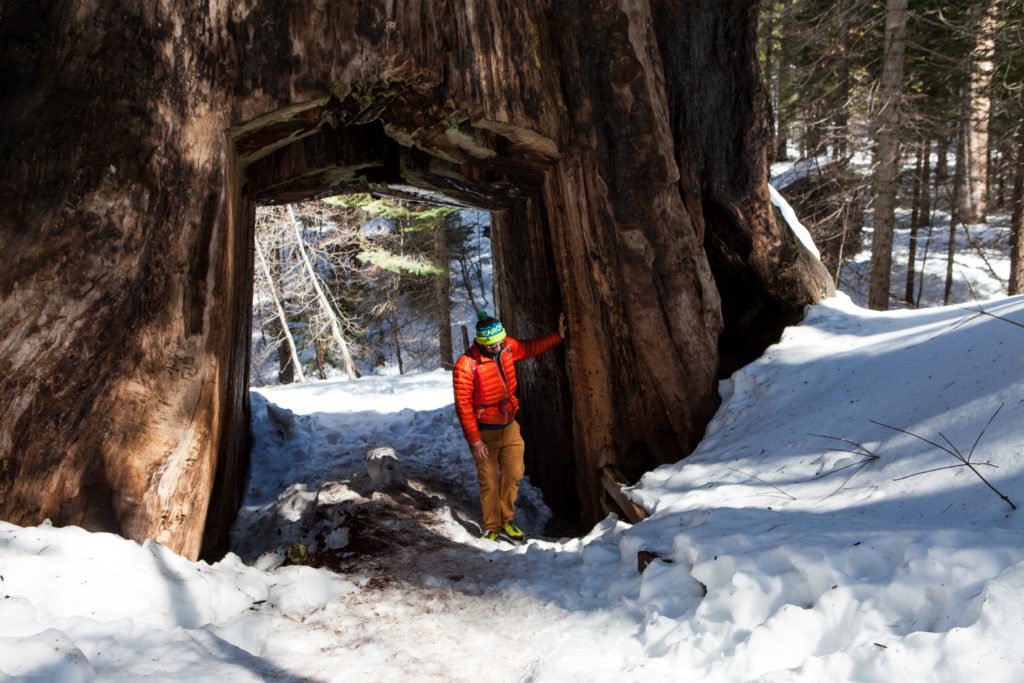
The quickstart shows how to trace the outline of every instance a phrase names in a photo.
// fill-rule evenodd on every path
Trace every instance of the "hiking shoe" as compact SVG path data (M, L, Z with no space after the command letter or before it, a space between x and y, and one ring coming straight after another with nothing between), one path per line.
M493 531L485 531L480 537L481 539L493 541L497 541L499 537L497 532Z
M501 527L503 532L513 541L522 541L525 537L524 533L512 522L503 522Z

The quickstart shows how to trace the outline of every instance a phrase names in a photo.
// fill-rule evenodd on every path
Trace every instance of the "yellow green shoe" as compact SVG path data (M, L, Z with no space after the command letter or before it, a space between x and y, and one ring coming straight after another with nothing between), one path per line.
M525 535L513 522L503 522L501 528L504 534L511 540L515 542L520 542L525 540Z
M486 540L497 541L499 537L498 533L494 531L485 531L480 538Z

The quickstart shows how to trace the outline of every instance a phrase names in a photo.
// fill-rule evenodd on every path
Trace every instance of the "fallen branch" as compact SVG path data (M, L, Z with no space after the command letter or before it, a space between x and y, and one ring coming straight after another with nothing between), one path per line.
M963 306L964 310L971 311L974 315L966 315L959 319L946 330L922 342L905 347L905 349L915 348L933 340L947 333L955 330L973 321L982 316L987 316L1019 327L1024 328L1024 324L1015 321L992 313L984 309L977 296L970 282L961 270L962 276L976 305L974 308Z
M956 325L959 326L984 315L1009 323L1009 324L1024 328L1024 324L1009 319L1002 316L997 315L985 310L982 306L969 282L967 282L970 293L976 304L976 308L963 307L967 310L974 312L977 315L968 316Z
M971 462L975 449L986 431L1005 404L1001 403L979 434L968 454L964 456L958 448L943 434L939 431L939 435L945 441L948 447L934 442L910 431L873 420L871 422L883 427L906 434L948 453L960 462L960 464L920 472L895 480L896 481L931 472L961 467L966 467L980 478L983 483L1015 510L1017 506L1005 495L996 489L975 467L983 466L999 467L990 463L977 463Z

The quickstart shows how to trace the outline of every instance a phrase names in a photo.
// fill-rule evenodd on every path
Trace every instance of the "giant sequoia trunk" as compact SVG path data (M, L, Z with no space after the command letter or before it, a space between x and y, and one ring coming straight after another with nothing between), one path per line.
M23 524L51 520L156 539L189 556L219 550L239 501L247 459L247 378L254 205L357 190L399 197L444 197L448 203L492 210L501 313L518 336L552 329L561 309L570 317L568 345L523 369L524 418L537 478L555 500L590 522L599 516L596 468L610 462L634 477L650 466L684 456L699 439L715 404L720 343L728 367L754 355L809 303L828 291L828 277L771 218L765 182L770 119L754 56L755 2L581 2L538 0L505 3L393 2L165 2L13 0L5 3L0 24L0 252L0 518Z

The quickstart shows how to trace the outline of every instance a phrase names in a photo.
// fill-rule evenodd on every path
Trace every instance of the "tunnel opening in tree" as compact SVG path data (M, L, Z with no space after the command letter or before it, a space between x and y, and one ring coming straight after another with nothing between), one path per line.
M432 204L488 213L491 233L505 231L505 241L528 242L531 231L523 225L532 219L529 206L539 193L545 169L558 158L552 143L532 132L505 127L494 133L486 123L471 128L468 116L449 111L435 124L421 114L412 126L419 138L408 136L399 116L393 120L387 111L376 110L366 123L353 110L366 105L353 96L344 101L331 97L323 102L274 112L231 132L238 160L238 201L250 222L243 228L253 235L257 207L275 207L312 199L334 198L336 204L356 194L419 205ZM567 407L551 416L543 400L550 402L553 389L565 384L562 356L521 370L520 393L539 397L520 418L531 445L527 454L527 473L544 494L560 531L578 531L581 514ZM560 309L549 240L541 240L529 255L507 255L504 260L494 259L496 292L490 297L502 315L502 293L512 291L521 298L524 283L543 282L543 290L524 293L529 303L550 316ZM515 332L523 337L545 327L545 320L526 320ZM282 216L296 223L292 229L301 232L304 226L293 212ZM270 264L263 265L257 249L254 267L269 269ZM454 356L463 351L461 339L454 339ZM283 369L295 365L282 351ZM519 284L514 287L501 286L510 279ZM530 264L530 259L540 259L542 266Z

